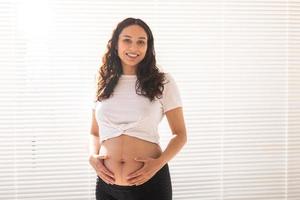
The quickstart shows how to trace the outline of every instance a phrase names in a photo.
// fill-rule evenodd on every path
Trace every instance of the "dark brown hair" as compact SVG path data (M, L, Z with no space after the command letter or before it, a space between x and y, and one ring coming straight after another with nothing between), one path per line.
M146 53L144 58L137 66L137 72L136 70L137 79L135 87L136 89L136 94L146 96L151 102L156 97L160 99L164 88L165 73L159 71L159 69L156 64L155 52L154 47L154 39L151 31L149 27L145 22L140 19L132 18L126 18L118 24L115 30L113 31L112 36L107 45L107 51L102 58L102 64L98 73L96 77L97 83L96 97L96 101L101 101L105 99L109 98L118 82L119 79L122 73L123 74L121 62L117 52L117 45L119 36L123 29L131 25L137 25L143 28L147 35L147 48Z

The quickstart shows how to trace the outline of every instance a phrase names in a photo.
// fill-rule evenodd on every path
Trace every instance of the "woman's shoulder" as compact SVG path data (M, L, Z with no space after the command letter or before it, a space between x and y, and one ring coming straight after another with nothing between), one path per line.
M174 75L173 77L172 73L168 72L163 72L163 75L164 73L166 83L173 82L175 82Z
M173 76L165 69L164 69L162 65L158 64L157 63L157 68L158 68L160 73L165 74L163 75L167 78L171 76Z

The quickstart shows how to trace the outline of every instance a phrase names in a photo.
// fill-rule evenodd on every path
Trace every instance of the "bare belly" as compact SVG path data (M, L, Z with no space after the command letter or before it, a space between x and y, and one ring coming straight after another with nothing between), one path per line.
M108 159L104 160L104 164L108 169L114 173L115 177L115 185L131 185L126 179L127 175L143 167L143 162L137 161L133 159L136 157L147 157L158 158L162 152L161 147L157 144L150 142L134 137L122 134L122 135L104 141L101 145L99 155L108 155L109 157Z

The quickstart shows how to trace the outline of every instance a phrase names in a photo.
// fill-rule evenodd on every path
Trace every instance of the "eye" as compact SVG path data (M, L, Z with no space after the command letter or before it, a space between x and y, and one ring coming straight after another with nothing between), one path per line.
M130 39L124 39L123 41L127 43L131 42Z
M138 41L139 46L140 45L144 45L145 43L145 42L141 40L142 41Z

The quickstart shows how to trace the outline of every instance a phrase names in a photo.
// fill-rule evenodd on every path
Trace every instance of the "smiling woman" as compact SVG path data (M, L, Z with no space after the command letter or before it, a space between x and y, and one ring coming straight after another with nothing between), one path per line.
M125 28L124 28L120 34L118 41L117 49L118 51L118 55L121 61L122 67L123 65L124 74L135 74L136 72L132 70L136 70L137 64L141 62L144 58L146 53L147 47L147 35L143 28L137 25L131 25Z
M92 115L90 154L89 161L97 173L96 199L127 199L134 200L141 199L145 200L152 199L168 200L172 199L172 186L169 171L168 162L183 146L186 142L186 133L182 109L182 103L179 91L174 78L168 73L161 73L156 65L152 32L148 26L141 19L128 18L119 23L107 45L108 50L103 59L103 63L97 75L97 90ZM166 114L171 129L174 136L163 153L159 144L159 138L158 125Z

